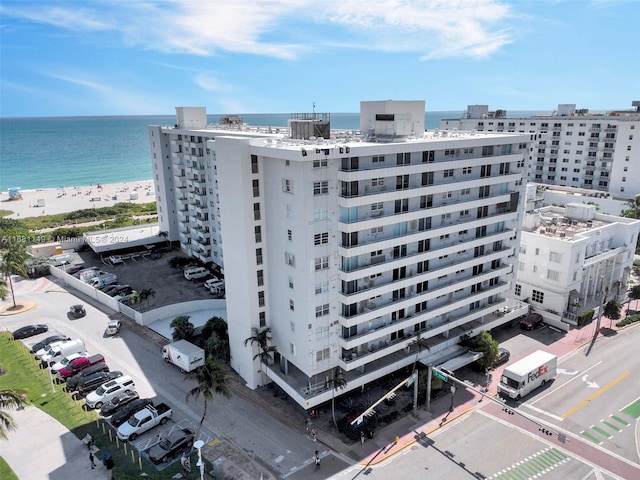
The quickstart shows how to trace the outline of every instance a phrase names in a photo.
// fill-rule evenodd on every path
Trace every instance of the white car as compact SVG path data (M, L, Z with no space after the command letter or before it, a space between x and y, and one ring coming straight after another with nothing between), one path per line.
M81 353L80 352L76 353L73 353L65 357L61 360L53 365L51 368L52 373L54 374L60 370L61 370L71 361L77 358L84 357L86 357L86 352Z
M214 277L204 282L204 286L206 289L210 289L212 285L217 283L220 282L220 279Z
M106 383L97 388L96 390L88 394L85 400L88 408L100 409L102 405L110 400L117 395L125 391L135 391L136 389L134 381L130 376L125 375Z

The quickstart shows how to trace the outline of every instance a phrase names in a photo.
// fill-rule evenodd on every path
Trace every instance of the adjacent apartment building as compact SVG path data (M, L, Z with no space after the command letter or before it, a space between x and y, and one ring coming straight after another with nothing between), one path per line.
M439 364L459 354L459 340L499 326L522 312L503 313L513 290L524 205L526 165L532 136L528 133L476 132L433 132L424 130L424 101L361 101L360 132L331 131L329 115L294 115L287 129L262 129L239 124L208 126L205 108L177 108L177 123L171 127L150 126L149 133L156 182L160 227L189 254L224 268L232 368L253 388L273 380L304 408L311 408L332 399L331 379L339 372L347 381L346 392L420 361ZM244 344L255 329L268 328L277 352L267 366L260 361L258 347Z
M439 123L442 130L472 130L486 132L511 132L530 133L536 135L530 146L526 181L609 193L616 198L630 199L640 192L640 176L632 174L640 170L640 102L633 102L634 110L614 111L603 114L591 114L585 109L576 109L575 104L560 104L554 114L527 118L507 118L504 110L489 111L488 105L470 105L461 119L444 119Z
M529 302L535 311L542 314L546 321L561 327L576 324L577 316L580 312L599 307L606 295L607 301L617 297L618 302L624 299L631 270L640 227L640 220L620 217L598 213L595 206L582 203L568 203L564 208L551 206L542 208L525 213L519 253L515 298ZM535 195L535 185L527 186L527 197Z

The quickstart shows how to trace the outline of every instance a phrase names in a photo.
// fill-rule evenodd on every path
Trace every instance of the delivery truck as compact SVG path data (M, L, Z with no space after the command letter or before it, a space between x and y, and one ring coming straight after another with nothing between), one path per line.
M555 377L557 368L557 356L544 351L539 350L512 364L505 367L498 385L498 392L501 396L505 396L517 400L519 400L533 390L543 385Z
M205 354L203 349L192 344L185 340L181 340L165 345L162 349L162 356L165 361L173 364L179 367L183 373L190 372L204 364L205 360Z

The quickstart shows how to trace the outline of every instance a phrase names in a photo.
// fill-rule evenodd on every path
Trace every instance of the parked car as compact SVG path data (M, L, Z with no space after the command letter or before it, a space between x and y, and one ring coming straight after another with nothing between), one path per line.
M505 348L500 347L498 350L498 355L496 363L496 365L499 365L508 362L510 358L510 351Z
M86 311L83 305L82 304L78 304L70 307L70 312L73 318L81 318L85 316L86 315Z
M105 330L105 334L108 335L116 335L118 334L121 327L121 320L110 320Z
M129 403L139 398L138 392L134 391L127 390L117 395L103 405L100 410L100 414L105 417L110 416Z
M123 375L100 386L94 391L88 394L85 399L86 407L91 408L100 409L104 403L110 400L116 395L128 390L135 390L136 386L132 378L127 375Z
M71 338L61 334L57 334L48 337L41 341L35 344L31 348L31 353L35 353L34 354L40 350L45 348L52 343L57 342L61 342L71 340Z
M520 321L520 326L522 329L531 330L540 327L544 324L544 320L541 314L537 313L529 313L525 318Z
M13 338L16 339L23 339L31 337L39 334L48 331L48 325L44 324L38 324L34 325L27 325L20 328L12 332Z
M212 285L217 283L221 280L216 277L212 277L204 282L204 284L203 284L206 289L210 289Z
M185 428L178 428L171 433L150 449L148 453L152 462L156 463L163 463L172 457L184 450L189 448L193 445L194 437L194 433L192 430Z
M113 297L116 300L120 302L126 302L132 299L137 293L134 289L131 292L119 294Z
M51 372L54 374L66 367L69 363L79 358L88 358L85 352L74 352L69 354L62 358L57 362L51 365Z
M192 267L194 268L185 269L183 273L185 279L190 280L198 279L210 276L211 275L210 271L203 267Z
M66 273L70 275L73 275L82 270L86 268L82 265L73 265L66 268Z
M99 354L94 354L94 355L76 358L67 363L64 368L60 369L57 373L59 381L64 381L68 378L89 367L101 363L105 363L104 355Z
M123 376L123 373L119 371L111 371L109 372L101 372L95 373L81 380L77 386L77 390L80 395L85 396L91 392L95 390L102 385L119 377Z
M117 295L129 293L133 290L131 286L129 285L116 285L115 288L107 293L109 296L114 297Z
M97 364L90 366L73 376L67 379L66 384L67 382L66 389L68 392L72 392L76 390L79 384L86 378L90 377L90 376L100 372L109 372L110 369L106 363L97 363Z
M150 405L154 405L151 399L138 399L132 401L121 408L112 415L110 421L113 426L117 428L124 423L134 414Z

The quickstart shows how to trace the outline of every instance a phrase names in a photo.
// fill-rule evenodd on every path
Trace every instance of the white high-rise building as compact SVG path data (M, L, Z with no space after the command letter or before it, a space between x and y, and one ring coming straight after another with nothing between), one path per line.
M634 110L609 112L605 114L591 114L585 109L576 109L575 104L561 104L553 114L546 116L535 116L528 118L507 118L507 112L503 110L489 111L488 105L470 105L461 119L442 119L439 128L447 130L472 130L486 132L509 132L530 133L534 135L530 148L526 181L609 193L616 198L629 199L640 193L640 175L634 174L640 170L640 102L633 102Z
M361 132L330 132L328 114L294 115L288 129L260 129L237 124L207 127L204 108L177 108L178 123L170 127L151 126L149 132L158 196L160 228L180 243L184 251L202 260L215 262L224 268L232 368L253 388L273 380L304 408L311 408L332 399L331 380L339 369L347 381L346 392L411 365L418 359L436 365L460 354L459 340L496 327L522 313L502 314L512 295L524 201L523 178L531 134L424 132L424 101L361 102ZM255 331L268 327L277 352L269 365L261 365L258 347L243 344Z

